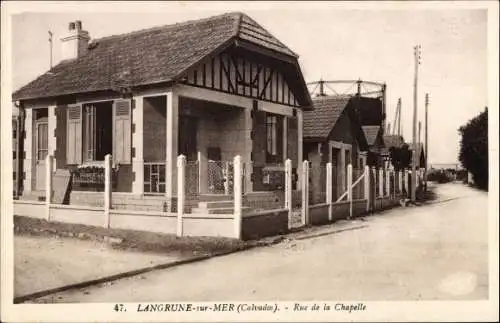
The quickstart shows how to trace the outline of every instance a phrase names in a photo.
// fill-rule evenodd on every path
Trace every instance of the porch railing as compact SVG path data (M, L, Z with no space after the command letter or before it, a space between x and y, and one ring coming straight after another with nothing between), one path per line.
M207 168L208 193L213 194L225 194L227 195L233 193L233 175L234 171L233 167L233 163L228 161L208 161Z
M159 193L165 193L166 189L166 173L165 162L144 162L144 193L148 193L152 194Z

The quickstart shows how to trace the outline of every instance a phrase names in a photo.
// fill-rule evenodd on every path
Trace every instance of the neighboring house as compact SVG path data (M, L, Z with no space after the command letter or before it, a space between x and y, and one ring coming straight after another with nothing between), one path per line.
M13 172L13 196L18 197L20 172L19 167L19 159L20 161L19 149L20 127L19 129L20 123L19 116L18 112L16 108L14 108L12 118L12 150L13 162L12 166Z
M105 155L112 154L115 176L113 190L137 195L161 193L171 206L176 196L176 157L181 154L186 155L188 163L196 163L199 176L193 183L187 182L187 190L195 190L198 194L211 193L210 162L232 161L235 155L240 155L245 167L244 192L273 190L267 171L282 170L284 160L291 158L295 172L300 166L302 151L302 112L313 105L298 62L298 56L247 15L240 13L231 13L213 17L92 40L79 21L69 24L68 36L62 38L63 61L44 74L15 92L12 97L25 113L24 194L45 189L45 159L47 155L55 155L55 168L73 170L84 167L102 168ZM73 178L73 193L79 190L78 182Z
M383 137L385 149L384 147L383 151L383 155L391 157L390 156L390 149L393 148L400 148L405 144L404 139L401 135L384 135ZM387 166L389 167L391 166L390 161L389 159L387 162Z
M355 96L351 98L351 103L356 111L366 137L369 147L369 151L367 161L369 166L382 167L387 158L384 154L384 138L383 140L385 125L385 118L386 118L383 98L375 98L363 96Z
M376 125L366 125L361 127L362 129L369 147L368 160L368 165L378 167L383 166L386 159L387 155L385 151L385 146L383 132L383 127Z
M311 162L312 167L323 165L331 161L336 172L336 185L333 186L339 193L341 189L346 187L346 169L348 164L352 164L354 168L362 169L366 163L366 153L368 149L368 145L365 138L356 113L351 104L349 98L334 96L320 96L313 99L313 110L304 113L304 158ZM319 178L322 174L316 173L315 176L311 176L311 181L312 185L316 185L321 182Z

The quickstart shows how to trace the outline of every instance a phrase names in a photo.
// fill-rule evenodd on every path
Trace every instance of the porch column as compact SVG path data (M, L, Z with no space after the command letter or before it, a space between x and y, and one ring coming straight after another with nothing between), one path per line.
M286 115L284 118L283 116L283 159L285 162L288 158L287 154L288 140L288 123Z
M178 133L179 105L178 95L172 90L167 94L166 105L166 190L167 208L170 213L172 210L172 203L173 199L176 195L176 186L177 182L176 169L176 161L178 153Z
M24 127L25 136L24 140L24 154L22 154L23 152L19 152L20 156L24 155L23 167L24 168L20 175L24 172L23 193L30 193L32 190L32 180L33 158L33 109L26 109Z
M199 150L197 154L198 168L198 193L203 194L208 193L208 161L207 156L200 151Z
M134 180L132 186L132 192L135 194L144 194L144 166L143 131L144 123L143 118L144 112L143 105L144 97L140 96L136 96L134 102L134 110L132 114L132 122L134 126L134 131L132 135L132 146L135 151L135 155L133 155L132 162L132 171L134 175Z
M48 140L47 144L48 150L47 155L54 156L54 155L56 148L56 139L55 130L57 126L57 118L55 113L56 107L57 106L49 106L48 109ZM57 161L54 157L53 160L53 170L57 169Z
M251 179L251 175L253 171L251 163L252 143L251 135L252 129L252 116L251 118L252 105L251 104L247 107L245 107L244 114L244 142L245 152L241 156L241 160L244 165L242 165L242 171L244 171L244 177L243 194L253 191L253 185Z
M301 187L301 183L302 179L301 178L303 173L302 169L303 165L303 159L304 161L303 154L303 111L300 109L296 109L297 118L298 138L298 151L297 149L298 154L297 173L298 175L297 188Z

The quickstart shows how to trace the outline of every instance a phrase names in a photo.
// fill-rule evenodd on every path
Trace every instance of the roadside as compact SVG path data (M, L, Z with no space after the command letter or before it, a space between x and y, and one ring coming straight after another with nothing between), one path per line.
M353 221L343 220L328 225L302 228L286 235L265 238L258 240L242 241L234 239L207 237L185 237L130 230L108 229L77 224L50 222L44 220L14 216L15 234L14 241L15 255L14 290L16 303L22 302L56 292L98 284L113 285L115 280L157 270L245 250L261 246L268 246L282 241L333 234L339 232L363 227L362 220L358 219Z
M145 302L189 300L194 301L273 301L333 299L340 301L370 301L449 300L487 300L489 290L488 269L488 227L487 194L473 190L465 186L450 184L437 185L436 193L455 191L460 198L427 205L421 207L395 208L354 221L363 225L361 229L351 230L347 224L339 235L339 223L324 226L319 230L312 230L300 240L305 231L300 232L276 245L254 249L208 260L151 272L114 281L112 285L98 284L82 288L77 288L31 300L30 303Z
M55 292L103 283L112 285L114 280L209 258L249 249L254 247L270 245L284 241L300 240L330 235L349 230L365 228L370 221L364 217L348 220L341 220L327 225L295 228L288 234L255 240L245 241L225 238L203 237L184 237L141 231L102 228L83 225L53 222L25 217L14 216L15 242L15 295L17 303ZM427 202L436 200L435 185L431 185L425 198Z

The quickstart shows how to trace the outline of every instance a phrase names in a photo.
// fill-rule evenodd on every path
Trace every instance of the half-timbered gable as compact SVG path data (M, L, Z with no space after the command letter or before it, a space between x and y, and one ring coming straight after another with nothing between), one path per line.
M213 57L210 57L201 64L189 71L183 81L186 84L210 89L270 102L296 107L301 107L296 97L297 90L290 86L290 72L288 75L284 73L285 66L278 61L274 61L248 51L231 49Z

